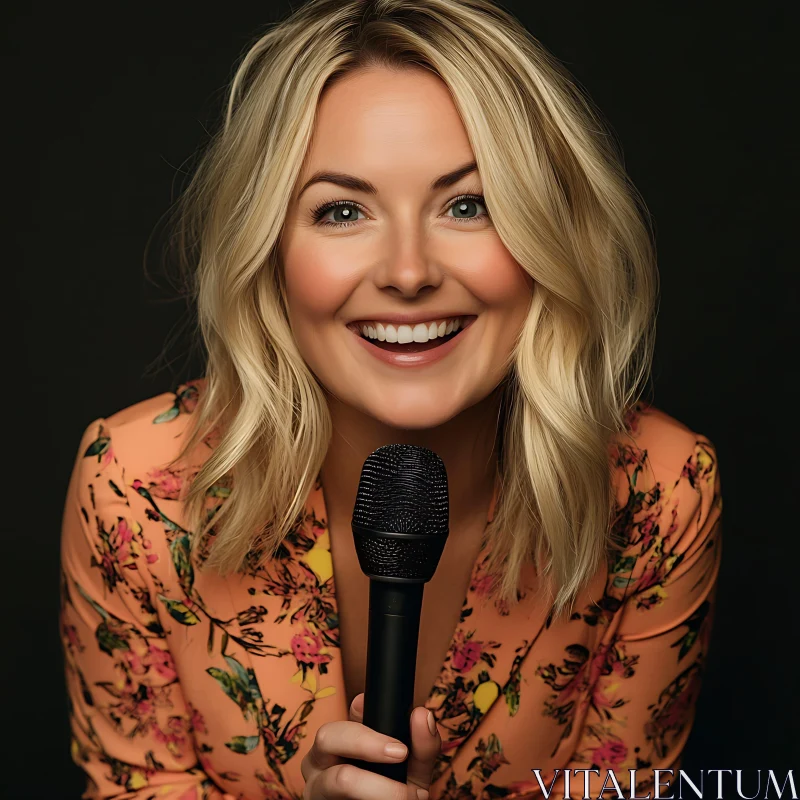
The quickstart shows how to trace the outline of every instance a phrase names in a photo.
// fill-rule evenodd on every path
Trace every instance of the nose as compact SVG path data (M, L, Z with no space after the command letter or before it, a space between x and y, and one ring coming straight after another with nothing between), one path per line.
M424 237L416 233L408 233L407 226L402 234L393 238L389 245L390 253L373 269L373 280L378 288L392 292L402 297L414 297L423 292L435 289L443 282L443 271L429 254L424 244Z

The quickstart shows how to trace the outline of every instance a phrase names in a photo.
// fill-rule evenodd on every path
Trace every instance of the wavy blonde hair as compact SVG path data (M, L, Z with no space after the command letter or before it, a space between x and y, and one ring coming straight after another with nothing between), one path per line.
M493 223L507 250L536 283L528 315L504 382L497 446L500 489L494 518L487 531L492 547L487 567L502 602L517 602L523 564L531 559L549 587L554 616L572 609L576 596L610 555L614 496L609 442L626 429L625 416L638 398L651 369L658 281L649 217L638 193L627 179L619 150L600 115L559 64L512 15L486 0L312 0L267 30L245 54L230 84L225 118L176 207L176 240L196 306L198 326L207 354L207 385L178 461L215 430L220 438L183 498L195 549L213 532L205 563L224 574L245 569L254 555L272 559L285 536L300 520L331 441L331 422L323 390L301 356L289 327L278 247L286 212L309 144L320 94L341 76L366 67L424 68L439 76L449 88L471 142ZM233 487L226 501L209 510L207 499L228 479Z

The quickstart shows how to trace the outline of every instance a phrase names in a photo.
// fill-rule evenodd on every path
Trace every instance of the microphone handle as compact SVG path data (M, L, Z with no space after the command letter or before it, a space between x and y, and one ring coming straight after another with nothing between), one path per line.
M400 583L370 579L370 600L363 724L379 732L403 742L411 751L410 728L410 716L413 706L416 661L424 582ZM351 761L355 766L406 784L408 757L401 763L376 763L355 759Z

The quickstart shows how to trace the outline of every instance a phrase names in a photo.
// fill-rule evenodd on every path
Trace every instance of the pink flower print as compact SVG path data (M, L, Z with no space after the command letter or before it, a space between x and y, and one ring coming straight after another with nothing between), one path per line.
M114 544L116 551L116 560L122 566L126 566L134 561L131 545L133 538L133 532L124 517L118 522Z
M616 687L609 685L604 679L600 679L593 688L592 693L592 697L593 705L599 709L607 708L611 708L616 701L614 690Z
M650 565L645 570L638 581L637 588L637 592L641 592L653 586L659 582L659 575L656 566Z
M273 730L268 727L262 727L260 730L264 740L264 747L268 750L274 747L277 743L278 739L277 734Z
M298 738L300 735L303 727L302 723L292 727L286 734L283 739L288 743L295 746L298 744Z
M479 659L482 652L481 643L471 640L469 640L458 646L453 655L452 662L453 669L458 672L465 673L472 669Z
M637 657L629 658L612 643L600 647L592 660L589 675L589 680L592 686L591 694L593 705L599 709L610 709L620 702L618 691L622 680L631 676Z
M122 650L122 657L126 663L131 673L135 675L143 675L147 673L148 669L148 665L145 659L133 649Z
M144 555L148 564L153 564L159 560L159 554L149 552ZM142 545L145 550L152 550L152 542L148 539L143 539Z
M175 472L167 470L156 469L148 472L149 490L150 494L156 497L173 500L179 499L183 483L183 479L181 475Z
M602 767L615 767L624 761L627 755L628 749L626 744L622 740L609 739L596 748L592 752L592 763Z
M201 766L204 772L208 774L213 774L214 769L212 764L209 758L205 753L198 751L197 756Z
M104 468L114 460L115 456L113 446L109 445L105 452L102 455L100 465L101 463L101 468Z
M190 702L188 706L190 713L190 730L195 732L204 733L208 732L202 715Z
M466 736L462 735L452 740L442 742L441 748L441 752L444 754L457 749L465 740Z
M166 746L167 749L176 757L180 758L186 744L185 727L186 725L185 720L180 717L173 716L169 718L166 731L156 724L152 724L152 731L155 739Z
M171 654L168 650L163 650L154 644L151 644L149 648L149 662L155 669L158 674L166 680L170 681L174 680L177 676L173 659Z
M641 525L639 529L641 536L641 551L646 553L654 536L656 524L654 516L649 516Z
M319 664L328 663L331 659L330 655L324 651L322 639L320 635L306 628L302 634L296 634L292 637L291 644L294 654L298 662L308 664Z
M148 718L155 708L153 688L142 684L134 686L133 682L129 680L126 684L125 690L122 698L124 702L120 704L120 709L125 715L144 720Z
M62 631L68 642L70 649L75 649L79 652L83 652L85 648L80 641L75 625L63 625Z
M692 713L699 690L701 676L700 672L695 672L680 694L674 697L654 719L646 725L646 734L650 737L662 736L666 731L673 730L680 731Z
M197 379L193 380L189 380L178 389L178 395L181 408L184 413L193 413L199 401L200 393L204 387L204 383L202 379Z
M477 596L482 597L488 596L492 587L492 577L485 573L478 576L473 582L471 588L472 590Z
M482 767L488 771L494 772L502 765L510 764L510 761L507 759L502 751L490 752L490 755L484 757Z

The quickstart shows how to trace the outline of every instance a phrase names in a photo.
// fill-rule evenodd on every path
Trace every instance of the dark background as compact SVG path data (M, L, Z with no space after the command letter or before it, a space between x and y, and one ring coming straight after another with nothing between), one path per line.
M81 433L89 422L203 373L184 336L155 371L152 364L187 312L182 302L167 302L168 287L144 278L145 246L185 182L194 158L220 120L224 89L237 59L263 25L289 12L288 2L87 4L44 2L18 9L4 28L5 128L11 143L3 148L10 251L5 253L4 276L12 287L4 317L11 324L4 355L22 373L5 382L7 428L12 442L3 517L4 592L3 640L4 797L78 798L84 779L70 760L57 616L59 531L65 491ZM797 416L788 378L797 365L795 329L797 260L787 232L797 224L786 208L796 189L787 178L791 161L787 108L797 101L796 87L790 79L789 3L761 2L740 10L730 4L508 2L506 6L563 62L602 109L624 148L626 166L654 217L662 286L654 383L654 404L711 439L718 448L724 496L724 557L710 661L684 768L787 769L800 766L797 580L796 462L789 445ZM146 262L156 272L160 257L156 244Z

